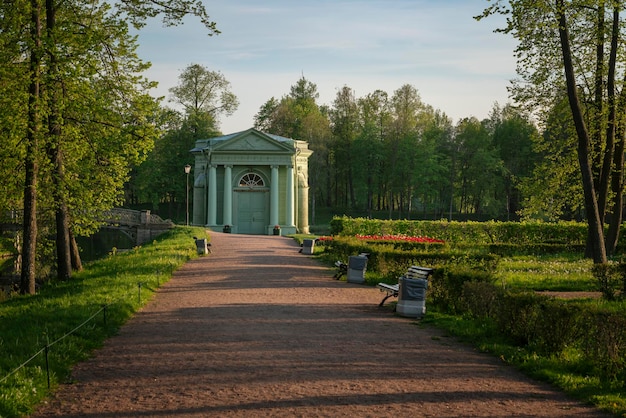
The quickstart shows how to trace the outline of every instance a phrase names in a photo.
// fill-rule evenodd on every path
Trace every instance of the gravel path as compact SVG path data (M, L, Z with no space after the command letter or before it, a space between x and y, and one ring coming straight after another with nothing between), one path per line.
M444 417L600 417L605 415L570 399L550 386L532 381L491 356L481 354L434 329L417 326L413 320L396 316L388 308L377 308L383 295L375 288L332 280L333 272L309 256L300 254L294 241L286 237L233 235L211 232L213 254L188 262L158 292L155 298L89 359L74 368L72 384L64 385L39 410L34 417L278 417L383 417L387 416Z

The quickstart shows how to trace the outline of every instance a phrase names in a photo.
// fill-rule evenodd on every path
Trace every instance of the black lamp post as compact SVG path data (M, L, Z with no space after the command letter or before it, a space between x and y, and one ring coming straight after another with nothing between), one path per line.
M191 170L191 166L188 164L184 166L184 171L186 175L186 224L188 227L189 223L189 184L188 186L189 180L189 174Z

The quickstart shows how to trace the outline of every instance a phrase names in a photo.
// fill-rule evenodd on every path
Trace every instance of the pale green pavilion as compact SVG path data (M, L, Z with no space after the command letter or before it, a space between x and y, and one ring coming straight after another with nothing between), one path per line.
M208 139L197 140L191 152L195 157L193 189L193 208L192 223L218 230L228 226L231 233L266 235L272 235L276 225L280 226L281 235L309 232L308 209L308 159L312 153L306 142L265 133L254 129Z

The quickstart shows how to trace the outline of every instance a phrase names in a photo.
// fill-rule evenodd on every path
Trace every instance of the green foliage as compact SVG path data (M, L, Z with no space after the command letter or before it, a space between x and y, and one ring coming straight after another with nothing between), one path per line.
M0 416L20 416L30 413L33 405L48 393L44 357L41 352L23 367L13 374L14 370L48 344L52 373L51 380L53 388L65 380L72 365L88 357L91 351L112 335L142 306L148 302L157 288L170 279L173 271L190 259L197 256L193 236L205 236L204 229L198 228L178 227L160 237L152 243L125 253L114 254L88 265L84 271L76 274L71 281L44 284L36 296L15 297L0 304L0 348L3 354L0 358ZM103 306L106 306L106 324L104 318ZM69 332L87 322L74 333Z
M533 348L514 345L508 337L500 332L495 322L485 318L476 319L474 318L448 315L430 310L422 322L446 330L452 335L462 340L473 344L483 351L488 352L508 363L515 366L533 378L545 381L560 388L570 395L586 403L593 404L600 409L622 417L626 411L626 400L623 395L623 381L617 380L605 381L594 375L593 367L585 360L579 349L565 348L560 354L550 353L546 355L539 355Z
M493 283L495 279L493 270L481 268L461 261L457 264L440 268L436 268L430 280L428 294L428 302L442 311L452 313L461 313L463 310L463 290L466 283Z
M537 320L529 340L529 345L544 355L550 355L554 353L561 353L566 349L575 345L581 338L586 339L587 328L584 319L580 313L584 311L584 306L580 304L557 299L549 299L545 298L537 302L536 309Z
M212 119L217 120L221 114L230 115L235 112L239 105L238 100L230 89L230 82L218 71L210 71L205 67L199 64L191 64L182 71L179 77L179 84L169 90L172 96L170 100L183 106L188 117L192 117L199 113L205 113L210 115Z
M536 376L556 382L570 392L575 391L588 400L595 398L597 404L601 393L611 392L615 382L619 385L624 377L626 361L626 347L625 314L623 305L614 306L578 301L570 301L550 298L530 293L511 293L486 282L465 282L463 286L462 303L456 306L462 306L469 317L473 318L470 329L492 330L487 333L481 332L481 337L472 336L476 343L498 353L504 358L503 348L488 343L497 335L506 339L506 344L516 346L506 351L515 353L506 356L507 360L518 364ZM594 385L595 390L586 389L586 393L582 395L581 386L588 387ZM626 405L625 400L619 399L611 406ZM583 376L585 381L572 386L573 381L580 380ZM458 333L465 335L466 330L456 329ZM519 356L527 352L521 364ZM532 370L529 363L536 363Z
M508 289L531 289L537 291L597 291L598 288L592 277L592 261L583 257L582 253L574 254L561 254L554 255L546 254L532 256L522 255L500 258L498 274L503 285Z
M412 264L436 268L429 281L427 296L428 313L425 321L433 321L481 347L518 366L532 376L550 381L583 400L615 412L626 411L626 400L623 396L623 382L626 376L626 306L622 300L611 301L596 299L562 299L541 294L542 290L579 291L597 291L603 283L614 297L624 286L624 267L619 263L594 266L582 253L586 230L585 225L570 222L553 224L524 222L520 224L496 222L462 225L446 222L385 221L335 217L330 228L337 233L325 249L329 258L340 253L347 255L363 252L370 252L367 283L373 284L377 281L397 282L399 276ZM349 237L346 232L362 234L416 234L440 238L458 237L462 244L446 241L446 245L411 249L400 249L392 243L368 242ZM497 250L507 257L499 258L489 250ZM380 271L394 272L386 275ZM447 231L439 235L435 231Z
M347 237L337 237L327 243L324 258L331 261L338 260L347 261L349 256L362 253L368 253L368 270L379 274L388 282L396 283L398 277L405 273L410 266L417 265L433 268L462 265L470 269L481 270L493 274L496 270L499 257L488 254L472 253L456 250L448 250L438 244L419 244L420 248L398 249L394 243L385 244L377 242L373 244L363 240Z
M535 221L517 222L501 222L497 221L479 222L431 221L399 221L343 217L333 217L330 224L331 234L348 236L359 235L391 235L424 236L444 240L449 246L457 246L463 244L468 244L472 246L489 245L541 245L560 244L565 245L564 249L582 245L586 242L587 230L586 224L575 222L564 222L548 223Z
M498 308L498 301L503 297L504 289L489 281L467 281L462 284L462 297L460 301L461 304L460 309L468 315L474 318L484 318L493 319L497 318Z
M161 122L167 126L167 132L156 140L154 148L147 156L147 160L136 168L128 188L132 197L129 203L150 203L155 210L161 202L185 202L188 193L192 192L193 184L189 185L190 190L186 189L186 179L183 173L183 167L188 164L193 166L193 157L189 151L194 148L196 140L209 138L221 135L219 128L219 116L232 114L239 105L237 98L231 91L230 84L221 73L209 70L198 64L191 64L180 73L178 85L170 89L171 96L170 101L180 104L184 107L184 114L168 109L161 112Z
M613 305L600 302L591 302L579 300L566 300L542 296L530 291L520 292L511 292L495 285L487 280L473 280L460 276L439 284L444 288L436 290L431 305L439 311L455 315L466 315L492 325L513 344L532 351L538 355L558 358L573 350L577 352L581 362L587 373L598 376L605 381L624 378L626 372L626 307L622 304ZM436 274L433 278L433 289L436 282Z
M626 264L624 263L615 264L609 263L603 264L594 264L592 270L593 276L597 281L599 288L603 295L608 300L615 300L617 290L626 290Z
M527 244L513 244L503 243L501 244L491 244L488 247L490 253L497 254L504 257L509 256L532 255L538 256L548 254L553 254L574 253L583 254L585 250L585 244L559 244L549 243Z
M608 309L600 305L586 310L583 316L586 336L583 347L586 359L595 368L597 373L605 380L619 379L622 383L626 377L626 313L623 305L618 309Z
M531 174L520 182L520 187L525 197L521 211L523 218L537 218L552 221L580 212L583 208L583 192L575 145L572 141L576 134L568 102L565 97L559 98L546 115L547 121L546 128L541 136L534 137L534 147L537 153L543 156L536 164Z
M500 301L501 305L496 319L499 329L504 333L509 336L519 345L528 345L534 333L534 325L537 318L537 313L535 308L538 303L540 297L530 292L522 293L507 293L503 295L503 299Z
M58 235L57 267L70 276L68 235L89 235L98 229L102 213L123 202L123 184L127 181L131 168L143 160L159 130L155 116L159 114L157 101L148 91L156 86L141 75L150 67L137 56L137 37L131 34L131 27L138 29L150 18L161 16L166 25L179 24L187 15L195 15L204 23L210 34L216 33L215 23L210 20L203 5L195 0L172 0L165 5L139 0L118 2L100 1L85 2L75 1L20 1L0 5L0 56L2 60L0 95L2 99L0 117L0 154L3 164L0 174L1 194L0 209L25 209L25 233L22 237L23 292L34 292L35 276L42 276L35 263L39 237ZM59 220L56 232L48 220L56 216Z
M214 121L207 121L206 125L201 125L197 119L195 125L190 124L189 119L180 119L180 115L170 113L168 117L172 125L177 125L176 130L172 127L167 133L155 140L154 149L147 156L146 160L140 165L135 168L132 179L126 187L132 191L135 202L150 203L153 210L157 209L160 202L185 202L187 196L186 193L187 179L183 168L188 164L193 166L193 156L188 151L194 147L196 139L201 136L210 137L217 134L213 127ZM189 184L191 196L193 184Z
M481 218L502 219L516 218L522 197L519 187L521 180L527 177L540 155L530 146L533 137L538 135L535 127L526 115L510 106L495 109L489 120L482 121L472 118L463 119L455 126L445 113L423 102L416 87L405 83L391 94L378 89L359 98L349 86L341 87L330 107L317 105L318 93L315 84L301 77L291 89L291 93L277 100L274 96L264 103L255 116L255 128L285 136L307 141L314 153L309 161L311 195L319 208L326 207L341 211L366 213L369 218L375 210L387 217L437 216L476 216Z

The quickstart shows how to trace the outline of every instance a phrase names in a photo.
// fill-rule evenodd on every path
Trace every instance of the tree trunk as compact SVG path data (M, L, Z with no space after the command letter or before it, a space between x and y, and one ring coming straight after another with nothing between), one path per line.
M70 239L71 257L72 269L75 271L82 271L83 267L79 249L74 235L70 228L69 234L70 232Z
M613 170L614 158L613 154L615 147L616 120L617 116L616 110L615 87L615 74L617 58L617 53L619 37L619 10L615 8L613 14L613 21L611 39L611 47L609 60L607 81L606 84L607 88L608 114L606 132L606 143L604 149L602 165L600 173L598 197L598 202L600 219L603 225L606 212L609 210L608 199L608 194ZM600 7L602 14L604 14L604 8ZM602 83L598 88L602 89ZM603 96L601 90L599 95ZM597 143L601 143L599 138ZM599 32L602 28L598 27ZM599 117L603 117L603 113ZM600 136L600 131L597 135Z
M71 250L69 227L69 219L67 206L63 203L59 203L59 206L56 211L56 230L57 270L57 278L60 280L66 280L71 278L72 273Z
M624 150L624 139L625 130L624 123L620 123L617 115L623 115L626 110L626 91L622 90L619 97L619 102L616 98L614 93L616 56L616 51L618 46L619 32L619 8L615 7L613 13L613 23L611 49L611 68L614 74L609 77L609 82L613 84L608 86L609 90L611 107L609 115L609 125L613 133L614 150L612 156L612 169L608 176L610 176L610 187L613 200L611 207L611 214L608 220L609 224L606 240L606 250L609 255L614 255L618 244L622 218L623 194ZM626 81L626 74L623 80Z
M38 0L31 0L30 34L33 44L30 54L30 78L28 108L28 122L27 143L25 163L24 209L22 257L22 267L20 281L20 293L25 294L35 294L36 265L37 225L37 194L38 160L37 153L38 145L40 109L39 110L40 92L41 50L41 25L40 6Z
M609 255L615 255L619 239L622 220L623 200L624 144L624 133L621 131L614 155L615 162L614 164L615 168L612 174L611 186L613 197L612 213L609 217L609 226L606 239L606 250Z
M603 5L599 5L597 9L596 36L596 65L594 77L594 98L593 105L594 111L591 137L598 138L594 141L591 141L592 153L592 171L594 178L594 186L596 190L600 195L608 190L603 190L602 177L601 173L603 169L603 146L602 135L604 116L604 75L605 71L604 62L605 22L605 9ZM604 205L601 198L598 198L600 217L602 221L604 215Z
M582 176L586 214L591 242L593 262L599 264L606 263L607 261L603 230L598 208L590 159L590 144L588 132L585 123L577 92L576 82L570 46L569 34L564 9L564 0L556 0L557 16L566 81L569 102L578 138L578 158Z
M52 41L47 50L50 62L48 71L50 91L48 125L49 140L48 145L48 156L54 168L52 178L54 188L52 194L57 205L55 209L56 229L57 275L59 280L66 280L72 277L72 269L70 251L69 216L65 197L65 179L62 145L60 114L60 102L59 97L62 90L58 69L58 61L54 47L55 38L54 33L56 22L56 11L52 0L46 0L46 20L47 38Z
M332 207L332 188L331 175L330 171L326 171L326 207L329 207L328 208ZM327 153L326 156L326 167L331 167L330 154L331 153Z

